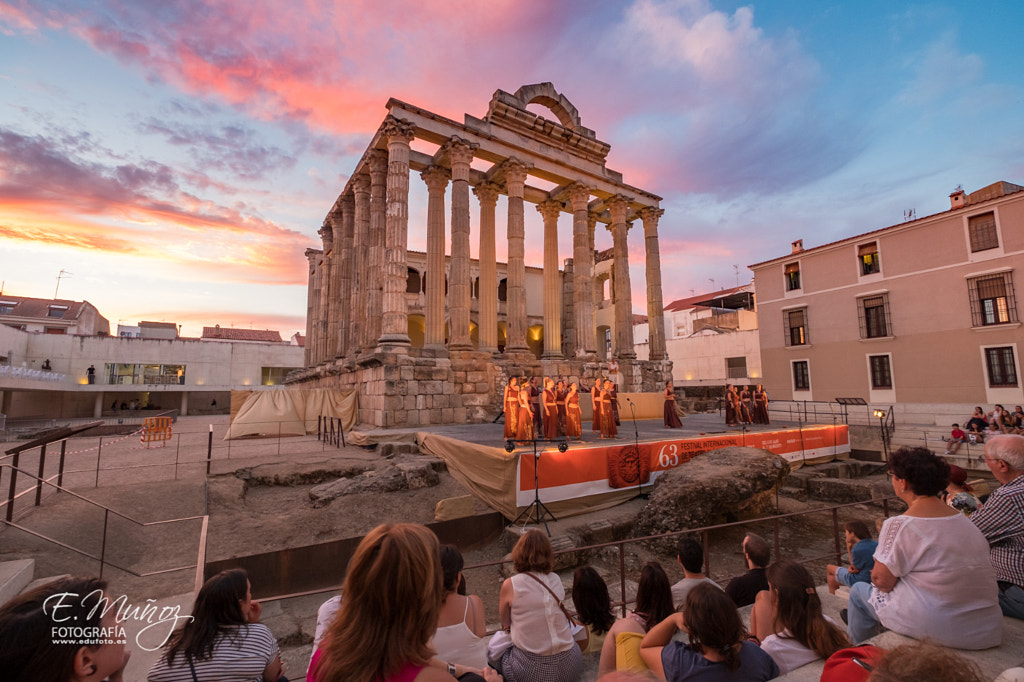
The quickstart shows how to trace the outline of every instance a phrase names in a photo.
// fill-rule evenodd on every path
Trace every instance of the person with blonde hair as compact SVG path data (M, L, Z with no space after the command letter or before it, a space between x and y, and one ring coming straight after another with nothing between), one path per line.
M428 529L418 524L386 524L377 527L363 538L350 561L342 592L341 606L312 662L307 679L317 682L449 682L454 678L444 670L430 666L432 655L430 641L435 632L445 591L437 537Z
M529 530L522 535L512 550L512 557L515 574L503 582L500 590L499 613L502 627L509 632L512 646L503 653L500 662L500 672L508 682L531 682L538 679L547 682L575 682L581 674L583 662L581 650L588 646L585 640L578 646L573 633L573 625L561 601L565 596L564 588L558 575L552 571L554 556L550 542L545 534L537 530Z
M752 634L761 644L762 649L770 655L784 674L818 659L826 659L838 650L851 646L846 634L833 622L823 615L821 601L816 591L813 578L804 566L793 560L779 560L767 568L769 590L758 593L750 617Z

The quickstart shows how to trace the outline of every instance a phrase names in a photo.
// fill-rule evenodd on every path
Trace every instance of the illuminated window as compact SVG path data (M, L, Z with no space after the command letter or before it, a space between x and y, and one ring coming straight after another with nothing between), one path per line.
M880 272L880 263L876 241L869 244L865 244L858 247L858 257L861 275L866 275L875 274Z
M786 346L804 345L808 343L807 326L807 315L806 308L802 308L797 310L784 311L786 331Z
M791 291L800 289L801 285L799 263L786 264L784 273L786 281L786 287L787 291Z
M973 326L984 326L1004 324L1018 321L1015 303L1013 281L1011 272L1006 272L993 275L969 278L968 282Z

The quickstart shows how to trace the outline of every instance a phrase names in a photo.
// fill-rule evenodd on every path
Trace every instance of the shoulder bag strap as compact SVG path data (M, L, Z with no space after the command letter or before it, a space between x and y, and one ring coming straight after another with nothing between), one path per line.
M532 578L548 591L554 599L568 620L571 626L577 625L576 621L569 613L560 600L551 588L539 578L535 575L529 572L524 574Z
M193 681L194 682L199 682L199 681L192 659L186 655L186 657Z

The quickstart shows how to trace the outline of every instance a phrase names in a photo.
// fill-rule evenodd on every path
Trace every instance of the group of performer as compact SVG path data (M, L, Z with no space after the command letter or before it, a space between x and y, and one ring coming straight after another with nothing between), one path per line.
M545 378L543 391L537 384L537 377L523 378L512 377L504 389L503 404L505 418L504 438L522 441L538 438L555 439L562 437L582 441L582 420L579 400L581 392L590 392L594 408L593 430L601 433L600 438L616 438L617 427L620 422L616 386L611 380L597 380L593 388L580 387L577 383Z
M726 385L725 406L725 420L727 426L737 426L741 423L746 425L753 424L770 424L768 412L768 394L760 383L753 390L750 385L738 389L731 385Z

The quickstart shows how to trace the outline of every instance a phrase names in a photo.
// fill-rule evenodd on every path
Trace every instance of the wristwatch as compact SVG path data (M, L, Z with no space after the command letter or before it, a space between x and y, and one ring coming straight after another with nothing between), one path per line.
M456 667L454 663L449 662L447 665L448 673L453 677L457 677L456 674Z

